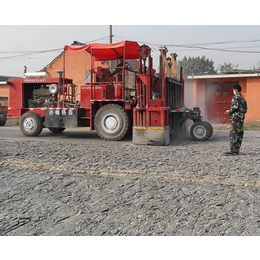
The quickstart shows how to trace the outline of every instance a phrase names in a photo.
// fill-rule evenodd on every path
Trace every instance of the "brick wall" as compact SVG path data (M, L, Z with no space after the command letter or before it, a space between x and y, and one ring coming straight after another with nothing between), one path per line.
M85 72L91 69L91 57L89 53L83 51L81 52L76 52L66 53L65 56L65 77L68 78L73 79L74 84L80 86L85 84ZM64 54L63 54L55 60L51 65L44 69L42 70L47 72L50 76L51 77L57 77L56 69L57 70L63 70ZM100 62L95 62L94 65L96 67L100 66L103 67L107 67L107 64Z

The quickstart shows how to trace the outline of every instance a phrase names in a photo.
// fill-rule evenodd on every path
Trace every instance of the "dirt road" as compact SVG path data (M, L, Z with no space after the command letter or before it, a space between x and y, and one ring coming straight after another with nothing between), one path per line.
M0 144L0 235L7 235L260 235L260 209L259 200L260 140L258 131L254 136L246 136L243 144L242 155L234 157L225 157L221 155L227 149L228 141L227 137L222 135L203 143L187 139L174 141L168 147L136 146L129 141L111 143L100 141L95 142L71 141L60 137L56 139L4 139L1 135Z

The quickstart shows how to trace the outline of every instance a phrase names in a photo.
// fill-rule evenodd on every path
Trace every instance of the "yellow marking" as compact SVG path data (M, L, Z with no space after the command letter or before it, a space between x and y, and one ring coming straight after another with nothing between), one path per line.
M178 173L176 170L162 173L149 171L145 170L131 169L118 169L112 168L110 169L88 165L88 167L84 166L80 167L80 166L73 170L71 176L78 176L82 174L90 174L106 176L114 177L131 178L152 178L156 180L166 180L176 182L182 182L192 183L196 185L210 186L221 185L234 187L241 188L260 188L260 181L257 179L248 180L246 176L233 176L225 177L217 175L203 176L188 175ZM6 160L0 160L0 165L4 165L6 169L6 167L13 167L21 169L40 170L47 170L51 173L58 174L62 174L67 168L68 163L63 165L55 163L32 162L24 160L12 160L8 159Z
M169 129L169 126L164 126L162 127L149 127L146 129L151 130L164 130Z
M90 119L90 117L81 117L81 119Z
M146 130L148 128L139 126L134 126L134 129L139 129Z
M149 127L146 129L151 130L164 130L166 128L162 127Z
M78 127L78 129L81 129L90 130L90 127Z

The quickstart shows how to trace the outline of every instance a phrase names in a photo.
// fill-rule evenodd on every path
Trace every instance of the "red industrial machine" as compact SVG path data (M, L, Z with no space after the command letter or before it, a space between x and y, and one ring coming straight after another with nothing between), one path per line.
M169 145L170 141L170 133L182 130L184 122L189 118L195 122L191 128L191 136L196 140L206 140L212 136L213 129L210 124L202 120L199 108L187 109L184 105L184 83L181 70L179 81L177 77L177 71L176 54L171 54L170 58L165 57L168 50L164 47L160 49L160 70L158 74L153 68L153 60L151 56L151 49L146 45L139 46L137 42L125 41L112 44L99 44L95 43L83 46L64 46L64 62L63 71L58 71L58 78L38 77L9 79L10 91L10 103L9 114L16 117L20 117L20 130L27 136L38 136L44 127L55 133L60 133L69 127L82 128L89 130L96 130L99 136L105 140L121 140L133 129L133 143L140 144ZM87 51L91 56L91 68L87 84L80 86L80 100L77 100L77 88L71 79L66 78L65 61L67 52ZM94 61L115 61L120 59L121 61L116 67L103 68L94 66ZM125 60L133 59L139 62L139 69L133 70Z

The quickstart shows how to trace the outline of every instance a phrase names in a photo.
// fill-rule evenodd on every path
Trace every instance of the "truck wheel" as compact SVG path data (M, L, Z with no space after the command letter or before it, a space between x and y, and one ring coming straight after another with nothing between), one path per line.
M0 121L0 126L4 126L6 123L6 121Z
M43 123L42 119L39 114L38 114L34 112L28 112L24 114L23 115L21 118L19 123L21 132L26 136L35 137L39 135L42 131L43 127Z
M57 128L49 127L51 128L47 128L53 133L60 133L64 131L66 129L64 128Z
M130 120L129 115L126 110L122 107L116 104L109 104L100 108L97 112L95 116L94 125L97 132L100 137L101 138L105 140L112 141L116 141L120 140L125 137L129 129Z
M208 140L212 133L211 127L210 129L209 123L201 121L199 122L195 122L197 123L193 124L190 130L191 137L195 140L198 141L203 141Z
M212 135L214 131L214 130L212 126L209 122L205 121L202 122L206 124L207 124L210 130L208 134L209 134L208 138L210 138Z

